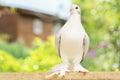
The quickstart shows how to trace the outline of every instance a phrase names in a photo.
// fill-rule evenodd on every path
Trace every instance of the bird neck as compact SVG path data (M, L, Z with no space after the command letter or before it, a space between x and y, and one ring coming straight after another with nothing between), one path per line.
M75 13L70 16L70 20L77 22L76 21L79 23L81 23L81 18L80 14L76 13Z

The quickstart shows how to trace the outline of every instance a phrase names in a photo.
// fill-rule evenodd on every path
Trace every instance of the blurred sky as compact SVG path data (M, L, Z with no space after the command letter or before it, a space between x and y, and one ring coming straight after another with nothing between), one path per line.
M52 15L57 15L59 18L64 19L66 20L69 16L70 15L69 10L71 6L72 2L71 0L0 0L0 4L4 6L6 6L18 8L24 9L36 12L40 12Z

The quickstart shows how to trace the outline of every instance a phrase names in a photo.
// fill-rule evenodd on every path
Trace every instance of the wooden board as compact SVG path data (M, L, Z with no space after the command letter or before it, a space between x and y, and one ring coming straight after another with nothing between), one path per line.
M66 73L65 77L58 80L120 80L120 72L115 72L117 73L113 72L90 72L86 73L76 72L69 72L71 73ZM46 80L45 77L45 76L49 74L50 73L0 73L0 80ZM57 80L57 76L55 76L50 80Z

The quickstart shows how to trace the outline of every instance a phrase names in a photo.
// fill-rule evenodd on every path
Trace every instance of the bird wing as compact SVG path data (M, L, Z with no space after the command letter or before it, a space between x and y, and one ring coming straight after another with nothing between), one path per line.
M61 37L60 32L58 32L55 37L55 44L57 51L59 55L59 57L61 57L60 54L60 49Z
M82 60L83 62L83 60L86 55L88 51L90 41L88 35L84 35L86 36L83 38L83 54L81 62Z

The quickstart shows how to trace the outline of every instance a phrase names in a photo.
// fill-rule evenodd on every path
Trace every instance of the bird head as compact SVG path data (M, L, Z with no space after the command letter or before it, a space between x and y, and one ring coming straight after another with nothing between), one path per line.
M77 14L75 13L80 14L80 7L79 6L74 4L74 6L73 4L71 8L70 9L70 13L73 14Z

